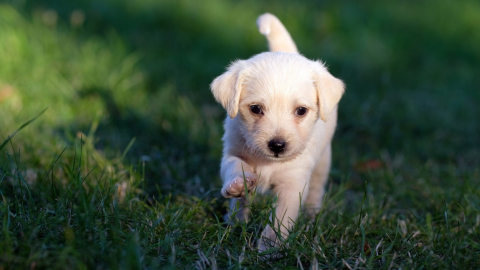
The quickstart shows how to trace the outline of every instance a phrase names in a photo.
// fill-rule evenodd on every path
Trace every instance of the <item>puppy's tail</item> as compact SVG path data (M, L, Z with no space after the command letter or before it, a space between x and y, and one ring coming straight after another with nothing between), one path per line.
M257 18L257 25L261 34L265 35L267 39L269 44L269 48L271 52L276 52L278 51L292 53L299 53L296 46L288 31L277 17L269 13L265 13Z

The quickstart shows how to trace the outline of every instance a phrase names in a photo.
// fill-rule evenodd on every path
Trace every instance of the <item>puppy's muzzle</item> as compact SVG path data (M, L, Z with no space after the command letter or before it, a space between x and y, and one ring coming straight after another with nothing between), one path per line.
M286 146L286 142L284 140L278 139L273 139L269 141L268 146L271 151L274 152L275 156L278 157L278 154L283 152L284 151Z

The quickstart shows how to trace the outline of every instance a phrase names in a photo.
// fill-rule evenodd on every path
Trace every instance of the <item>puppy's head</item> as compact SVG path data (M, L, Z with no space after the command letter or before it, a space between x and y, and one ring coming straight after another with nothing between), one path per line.
M298 54L266 52L253 57L248 60L240 60L233 63L225 73L215 79L211 85L212 92L215 98L226 110L230 118L239 118L239 131L246 141L246 149L268 160L285 161L293 159L304 150L311 135L316 121L327 121L329 114L339 101L344 91L344 86L342 82L331 75L322 63L309 60Z

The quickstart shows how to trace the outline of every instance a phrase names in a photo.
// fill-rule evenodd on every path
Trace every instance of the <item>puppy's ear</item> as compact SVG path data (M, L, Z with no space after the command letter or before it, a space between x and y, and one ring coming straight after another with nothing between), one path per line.
M243 85L243 78L244 76L242 72L246 66L246 61L238 60L231 64L226 72L215 79L211 84L211 90L217 102L218 102L224 107L228 114L230 118L234 118L238 112L239 100Z
M320 110L320 116L323 121L327 121L328 116L332 110L338 103L342 96L345 90L344 83L340 80L331 75L326 68L322 63L317 61L313 64L315 65L314 82L318 95Z

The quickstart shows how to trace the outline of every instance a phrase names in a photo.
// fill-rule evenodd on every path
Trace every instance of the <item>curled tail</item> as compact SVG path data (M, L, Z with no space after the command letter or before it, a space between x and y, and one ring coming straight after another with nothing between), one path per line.
M299 53L296 46L288 31L277 17L269 13L265 13L257 18L257 25L261 34L265 35L267 39L269 44L269 48L271 52L276 52L278 51L292 53Z

